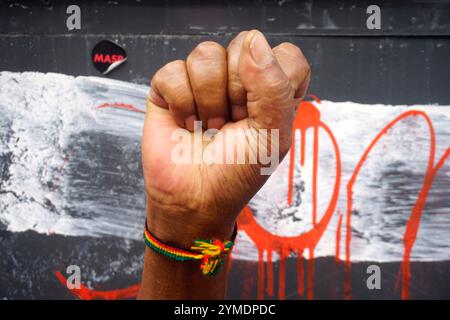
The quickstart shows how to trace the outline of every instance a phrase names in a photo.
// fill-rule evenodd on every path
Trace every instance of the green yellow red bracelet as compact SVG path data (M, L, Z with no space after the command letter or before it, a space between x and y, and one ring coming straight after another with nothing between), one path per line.
M179 261L201 260L200 268L204 276L212 276L217 274L220 270L223 263L223 255L230 252L233 246L233 242L237 234L237 227L236 225L232 237L232 241L227 241L223 242L217 239L211 240L194 240L194 245L188 250L175 247L168 244L158 239L149 231L146 223L145 225L144 240L147 246L154 251L171 259Z

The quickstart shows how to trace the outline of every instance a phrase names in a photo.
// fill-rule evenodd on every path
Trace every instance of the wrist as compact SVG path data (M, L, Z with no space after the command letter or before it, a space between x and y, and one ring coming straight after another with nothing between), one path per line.
M224 241L230 240L233 236L235 225L235 220L223 219L219 220L212 214L207 215L199 212L193 212L190 210L182 209L176 210L164 208L147 203L147 227L150 232L158 238L166 242L182 248L190 248L195 240L200 239L218 239Z

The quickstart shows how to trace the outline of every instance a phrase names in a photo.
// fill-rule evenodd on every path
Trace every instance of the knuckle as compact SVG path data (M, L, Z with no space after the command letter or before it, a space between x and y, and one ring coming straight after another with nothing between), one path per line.
M169 66L175 68L184 68L185 64L185 62L186 61L178 59L180 60L175 60L168 63L166 66Z
M248 34L248 31L246 30L242 31L236 36L236 38L246 36L244 35Z
M238 45L245 37L248 33L248 31L242 31L234 37L231 41L228 47L228 50L233 47L234 44Z
M304 57L303 53L299 47L289 42L284 42L280 44L279 47L280 48L287 53L293 56L300 57Z
M284 55L289 57L289 60L293 60L298 62L301 65L308 65L308 62L306 58L301 49L297 46L289 42L285 42L281 44L276 48L276 51L281 51Z
M204 59L209 59L214 58L221 55L225 52L225 49L219 44L215 42L211 41L206 41L197 45L192 52L191 51L190 57L192 56Z
M161 81L161 69L159 69L153 76L151 80L151 87L157 87Z
M174 61L167 63L161 70L163 74L168 75L176 73L179 73L183 71L185 67L185 62L182 60L174 60Z
M153 88L162 95L168 103L176 105L183 104L191 104L190 100L192 100L187 78L186 65L185 61L181 60L175 60L168 63L158 70L151 80L151 87Z
M185 62L182 60L176 60L170 62L166 64L158 70L155 74L152 79L151 84L157 86L163 82L168 78L173 77L173 76L184 72L185 66Z
M259 33L263 34L264 33L260 30L255 28L256 29L252 29L248 32L252 34Z

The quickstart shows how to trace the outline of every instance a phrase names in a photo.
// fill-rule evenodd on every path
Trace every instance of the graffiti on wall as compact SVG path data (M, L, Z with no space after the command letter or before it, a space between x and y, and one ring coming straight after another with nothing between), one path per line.
M389 106L321 101L313 96L300 104L294 124L292 149L273 176L242 212L238 219L239 235L233 259L258 261L258 298L270 297L285 298L286 262L288 258L297 258L297 295L314 299L314 261L317 256L335 256L336 263L345 265L344 298L351 299L350 273L352 261L400 261L401 298L407 299L411 276L410 261L450 260L450 247L443 226L450 226L450 199L449 195L450 167L447 160L450 154L450 108L441 106ZM12 177L1 187L7 191L1 194L4 205L0 221L13 231L32 229L42 233L59 233L73 236L88 235L99 236L99 226L104 226L102 233L138 240L142 233L141 226L145 205L141 183L136 183L133 190L119 190L123 198L136 199L137 207L123 205L119 210L117 204L99 200L104 194L93 187L91 198L81 197L83 183L93 178L77 175L77 168L87 162L83 157L83 140L70 138L83 132L108 133L123 145L126 150L108 155L128 164L132 158L128 155L138 150L147 88L111 80L55 75L3 73L1 77L9 85L1 87L1 106L22 104L26 114L14 109L2 124L2 130L8 125L21 132L21 142L12 145L7 141L1 141L17 159L32 162L11 169ZM44 198L52 200L52 211L45 205L35 206L36 199L44 196L40 191L14 182L14 173L19 181L27 176L43 174L33 167L33 161L48 166L46 179L53 181ZM136 297L140 285L136 284L126 288L104 291L95 290L85 285L71 291L77 297L83 299L119 299ZM27 138L35 144L52 145L48 156L30 154ZM16 222L24 207L35 212L28 226ZM56 95L42 94L48 88L63 90L71 99L62 100ZM54 271L56 278L65 286L66 278L61 271ZM119 165L107 175L122 175L125 169ZM141 181L139 166L130 164L132 173ZM275 273L273 265L279 263L277 293L274 284ZM30 109L39 110L39 121L34 122ZM39 137L26 135L37 128L43 132ZM23 88L32 88L41 94L31 94ZM52 152L60 158L48 162ZM88 168L99 167L95 158ZM10 100L13 92L18 101L7 101L6 94ZM120 211L120 215L111 215L113 210Z

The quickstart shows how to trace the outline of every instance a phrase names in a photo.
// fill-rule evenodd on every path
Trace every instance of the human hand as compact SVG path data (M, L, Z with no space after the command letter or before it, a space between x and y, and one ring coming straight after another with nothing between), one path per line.
M306 93L310 78L310 67L300 49L288 42L271 49L262 32L253 30L248 32L242 32L232 40L227 49L216 43L208 41L199 44L189 55L186 61L179 60L168 63L154 75L148 102L142 145L142 156L147 202L148 226L151 232L161 239L187 247L197 238L218 238L224 240L230 239L236 218L243 207L263 185L269 176L260 173L263 166L259 158L255 163L249 163L250 156L256 156L265 148L273 159L274 155L281 160L289 150L292 140L291 133L295 108ZM230 130L243 130L245 134L238 140L226 139L223 145L215 138L200 149L193 148L189 156L192 161L177 163L173 158L174 148L180 147L180 142L172 139L173 133L181 127L189 138L184 147L189 148L194 140L194 120L201 120L203 129L219 129L221 134L228 137ZM218 160L207 151L221 148L225 154L238 147L244 147L246 163L237 165L237 157L233 157L233 164L216 161L212 164L194 159ZM269 140L264 144L255 133L265 129L270 131L278 129L277 141Z

